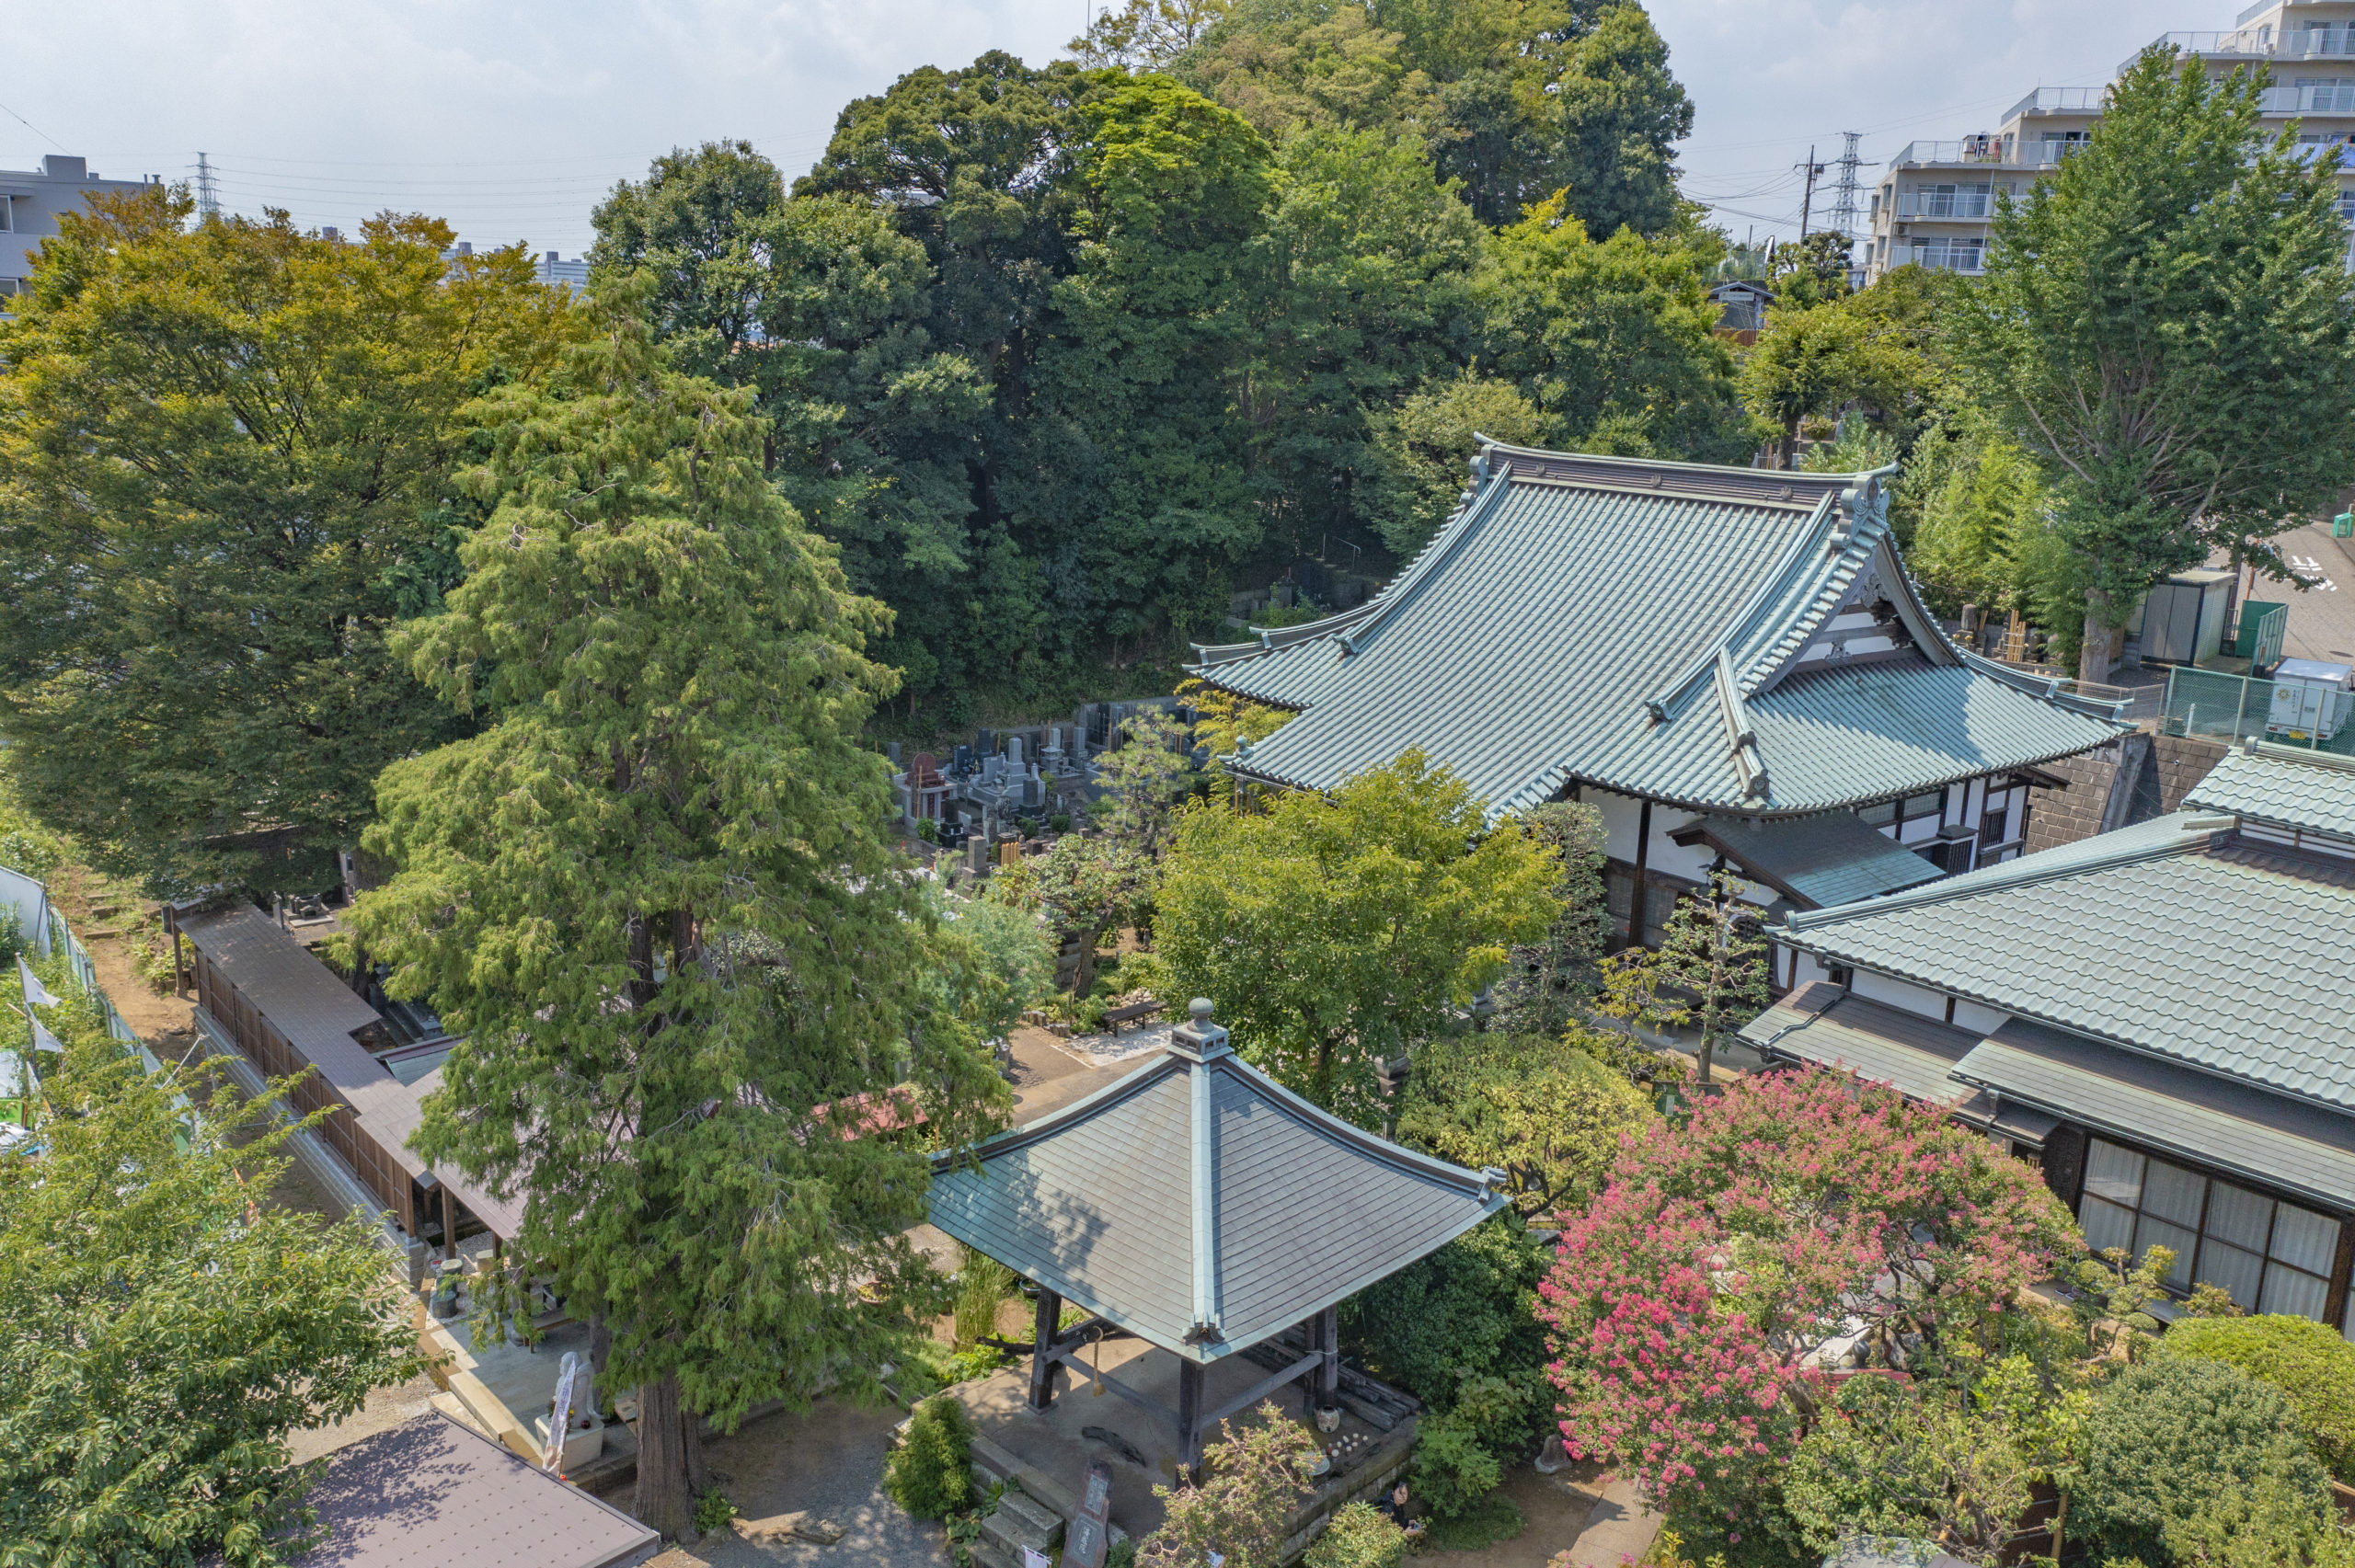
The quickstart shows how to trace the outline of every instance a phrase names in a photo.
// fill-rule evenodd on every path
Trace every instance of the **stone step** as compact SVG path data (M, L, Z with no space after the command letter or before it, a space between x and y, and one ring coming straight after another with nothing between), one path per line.
M1064 1518L1051 1508L1011 1486L1002 1494L996 1511L982 1521L982 1535L1018 1562L1021 1548L1029 1547L1051 1558L1063 1539Z

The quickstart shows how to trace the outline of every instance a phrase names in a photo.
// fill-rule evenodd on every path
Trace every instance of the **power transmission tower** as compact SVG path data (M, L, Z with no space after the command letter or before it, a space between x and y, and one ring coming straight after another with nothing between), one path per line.
M1824 173L1825 166L1816 160L1815 148L1811 143L1807 162L1802 166L1806 180L1799 227L1799 240L1803 243L1807 236L1810 216L1812 194L1817 179Z
M1843 154L1834 166L1840 174L1834 189L1829 226L1852 242L1855 239L1861 187L1859 177L1860 161L1859 149L1861 132L1843 132L1845 145Z
M199 151L196 181L196 192L200 215L201 220L214 220L220 217L220 204L213 168L205 153Z

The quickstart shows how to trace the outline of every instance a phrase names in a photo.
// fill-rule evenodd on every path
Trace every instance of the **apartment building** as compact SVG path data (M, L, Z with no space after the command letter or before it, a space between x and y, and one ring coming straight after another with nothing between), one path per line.
M1868 279L1908 262L1971 274L1982 270L1990 223L2000 193L2022 194L2083 143L2101 113L2107 88L2038 87L2007 110L1994 129L1954 140L1912 142L1890 161L1872 197L1862 265ZM2158 40L2199 59L2214 77L2244 66L2264 66L2273 74L2260 110L2273 129L2295 121L2300 141L2315 146L2355 143L2355 0L2260 0L2241 13L2234 29L2217 32L2169 32ZM2340 211L2355 219L2355 149L2341 177Z
M52 155L43 157L39 171L0 169L0 313L6 311L6 300L27 285L41 239L59 233L57 219L61 212L84 211L87 196L102 192L130 192L161 177L150 176L142 180L108 180L88 170L84 157Z

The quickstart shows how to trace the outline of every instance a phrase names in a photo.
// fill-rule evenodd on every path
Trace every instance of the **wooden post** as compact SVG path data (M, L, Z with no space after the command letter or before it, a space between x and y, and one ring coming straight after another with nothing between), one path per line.
M1320 1412L1333 1409L1338 1404L1338 1382L1339 1368L1338 1335L1338 1305L1326 1308L1318 1316L1315 1333L1315 1347L1321 1354L1322 1359L1315 1374L1315 1407Z
M456 1206L448 1182L442 1182L439 1188L442 1226L444 1230L443 1261L454 1261L458 1257L455 1210Z
M1652 800L1647 796L1641 800L1637 850L1633 866L1633 885L1626 945L1641 948L1646 945L1645 937L1648 906L1648 856L1652 820Z
M1039 1294L1034 1328L1034 1347L1028 1399L1031 1408L1043 1411L1052 1404L1055 1363L1052 1358L1059 1329L1062 1302L1060 1295L1042 1287Z
M1181 1357L1178 1386L1178 1448L1181 1462L1188 1471L1187 1481L1191 1483L1201 1462L1201 1434L1200 1430L1201 1414L1204 1371L1203 1365L1189 1357Z

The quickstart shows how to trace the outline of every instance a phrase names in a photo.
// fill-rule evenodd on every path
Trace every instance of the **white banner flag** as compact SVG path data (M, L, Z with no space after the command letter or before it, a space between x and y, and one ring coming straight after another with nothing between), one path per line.
M563 1355L554 1399L546 1446L542 1462L544 1470L554 1471L558 1468L569 1431L580 1363L578 1353L569 1351Z
M35 1050L63 1054L64 1048L60 1041L36 1019L30 1019Z
M30 969L21 952L18 956L20 980L26 1001L33 1005L47 1006L58 1005L60 999L47 990Z

